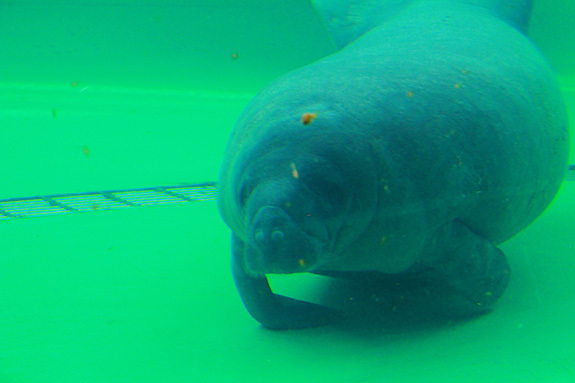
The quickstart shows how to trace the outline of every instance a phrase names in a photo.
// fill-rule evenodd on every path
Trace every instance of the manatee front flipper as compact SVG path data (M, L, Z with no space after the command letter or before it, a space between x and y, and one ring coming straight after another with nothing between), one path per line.
M458 221L454 221L442 227L428 245L428 253L423 261L439 274L446 283L464 298L477 308L486 308L495 303L502 294L509 282L510 270L504 253L488 240L474 233L464 224Z
M232 233L232 271L235 283L245 306L254 319L266 327L272 329L294 329L320 326L336 322L341 318L341 314L337 311L323 306L290 298L273 293L265 276L252 276L247 274L244 269L243 262L245 247L243 241Z

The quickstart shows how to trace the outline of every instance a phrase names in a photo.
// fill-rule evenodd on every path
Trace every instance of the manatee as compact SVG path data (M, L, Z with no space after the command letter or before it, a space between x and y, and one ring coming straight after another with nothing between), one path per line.
M354 278L366 273L399 276L432 271L447 289L474 306L489 309L502 295L511 277L504 253L497 247L534 221L552 201L564 177L569 146L568 123L565 107L553 72L545 58L525 35L532 2L523 0L421 0L341 1L317 0L314 4L339 50L328 57L287 74L265 87L249 104L238 119L226 149L220 174L218 207L223 218L232 231L232 273L240 295L249 313L266 328L293 329L336 323L343 315L336 309L272 293L267 274L313 273Z

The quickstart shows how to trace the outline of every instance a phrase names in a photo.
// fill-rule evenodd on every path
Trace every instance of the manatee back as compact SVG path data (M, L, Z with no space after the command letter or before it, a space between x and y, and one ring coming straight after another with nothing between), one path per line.
M483 1L419 2L406 2L406 8L385 21L336 55L323 61L315 70L315 76L321 78L318 67L325 67L325 78L341 78L342 98L339 102L343 109L361 111L361 118L383 128L375 134L387 143L381 153L381 168L393 168L400 181L396 186L411 196L414 208L433 206L441 200L460 205L451 210L473 230L496 243L504 241L532 222L548 205L556 193L563 179L568 153L568 121L565 106L552 69L536 47L516 28L526 16L515 18L516 26L494 10L476 5L497 4ZM531 2L514 2L528 10ZM389 214L389 206L381 206L382 215ZM430 209L428 221L433 223L434 210ZM390 166L390 147L396 155ZM404 207L408 202L399 200L397 206ZM359 82L357 78L368 78L370 82ZM360 105L371 105L369 113Z

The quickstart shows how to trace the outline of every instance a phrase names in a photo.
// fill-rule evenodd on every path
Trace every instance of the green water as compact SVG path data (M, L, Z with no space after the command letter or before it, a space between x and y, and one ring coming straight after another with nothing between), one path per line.
M0 220L0 383L151 382L318 382L575 382L575 197L575 182L566 182L553 205L533 225L502 246L513 270L512 282L493 313L462 322L442 319L430 308L399 304L385 315L367 310L365 318L346 325L299 331L273 332L261 328L246 312L236 292L229 270L229 231L220 219L214 201L51 216L40 218ZM168 1L49 1L0 1L0 200L19 197L197 183L216 180L225 143L235 120L254 93L268 81L289 70L312 61L334 50L307 1ZM575 116L575 39L570 22L575 19L575 1L538 1L534 11L530 35L557 69L571 115ZM315 301L334 286L321 277L301 276L273 279L276 290Z

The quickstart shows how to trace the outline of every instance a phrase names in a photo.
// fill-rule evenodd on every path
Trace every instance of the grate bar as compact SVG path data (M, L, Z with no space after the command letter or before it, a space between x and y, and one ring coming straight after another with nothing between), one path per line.
M77 210L73 207L69 206L59 202L48 196L44 197L41 197L43 200L47 202L52 206L61 208L71 212L77 212Z

